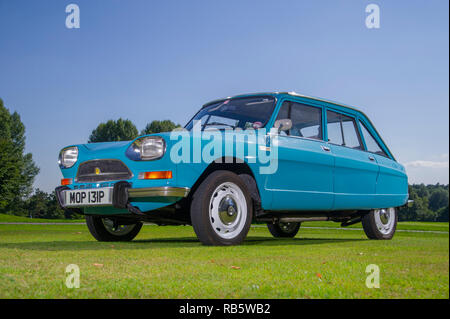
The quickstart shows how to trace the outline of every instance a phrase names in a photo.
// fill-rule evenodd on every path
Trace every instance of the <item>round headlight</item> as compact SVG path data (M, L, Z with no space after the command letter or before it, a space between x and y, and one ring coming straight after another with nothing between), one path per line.
M73 166L77 161L78 157L78 148L76 147L69 147L62 150L61 151L59 155L59 159L58 162L61 168L69 168Z
M159 136L149 136L138 139L127 149L126 154L130 159L135 160L154 160L160 158L164 155L166 148L165 140Z

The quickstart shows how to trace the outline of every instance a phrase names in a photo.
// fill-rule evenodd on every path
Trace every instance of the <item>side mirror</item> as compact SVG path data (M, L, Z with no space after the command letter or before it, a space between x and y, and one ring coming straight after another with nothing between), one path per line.
M278 129L278 132L285 131L287 131L291 129L292 127L292 121L289 119L278 119L280 120L276 120L274 124L274 128Z

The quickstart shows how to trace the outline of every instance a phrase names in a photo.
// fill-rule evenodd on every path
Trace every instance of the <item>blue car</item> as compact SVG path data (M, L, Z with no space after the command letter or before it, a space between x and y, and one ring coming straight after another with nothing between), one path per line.
M273 92L241 95L213 101L204 105L184 128L168 132L141 136L131 141L79 144L63 148L59 155L59 164L64 178L56 191L59 204L65 209L84 213L90 233L99 241L130 241L138 234L144 222L166 225L192 225L199 240L206 245L239 245L245 238L252 222L267 223L270 233L275 237L294 237L304 221L334 221L346 226L361 222L367 237L371 239L392 239L397 223L397 209L408 203L408 183L405 169L395 158L367 116L359 110L339 103L289 92Z

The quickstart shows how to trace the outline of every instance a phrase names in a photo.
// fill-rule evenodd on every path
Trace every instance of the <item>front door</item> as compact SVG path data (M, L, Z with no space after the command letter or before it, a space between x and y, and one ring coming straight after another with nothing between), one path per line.
M323 129L322 108L298 103L291 101L284 101L278 113L277 120L284 119L290 119L292 123L291 129L278 133L278 168L276 173L268 176L266 188L273 193L272 210L331 210L333 203L333 174L334 158L331 150L323 138Z

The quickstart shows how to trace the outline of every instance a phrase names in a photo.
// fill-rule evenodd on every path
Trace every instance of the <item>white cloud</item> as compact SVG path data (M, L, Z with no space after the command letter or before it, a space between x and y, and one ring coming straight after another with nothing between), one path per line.
M408 167L421 168L419 167L428 168L448 168L449 166L449 162L447 161L432 161L416 160L418 161L414 161L406 163L405 162L405 166Z
M447 160L434 161L424 160L416 160L404 164L406 168L408 177L409 183L414 184L412 183L437 184L435 183L448 184L449 182L449 161ZM444 154L439 158L443 159L448 158L448 154Z

